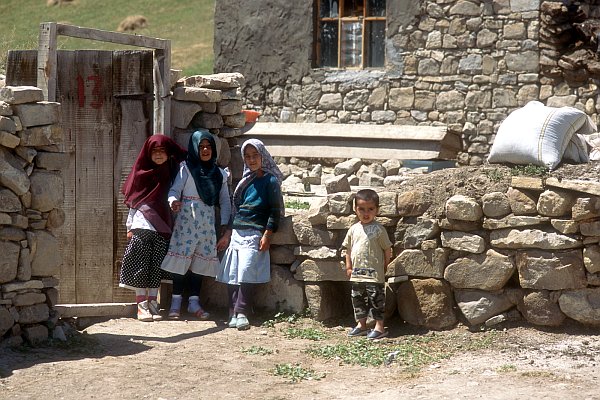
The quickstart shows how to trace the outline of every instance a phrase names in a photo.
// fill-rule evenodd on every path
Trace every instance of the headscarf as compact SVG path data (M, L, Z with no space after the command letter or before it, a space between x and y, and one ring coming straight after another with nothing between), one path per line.
M211 133L206 130L200 129L192 134L189 140L186 162L188 168L194 180L199 195L203 202L209 206L213 206L217 204L219 199L219 195L223 181L223 176L219 168L216 163L217 157L217 149L215 140ZM201 161L198 147L200 143L204 138L208 140L212 149L211 159L207 161Z
M160 133L147 138L122 188L122 192L125 197L124 203L129 207L141 211L145 217L159 233L170 234L172 230L173 222L167 199L169 190L173 179L177 173L179 164L185 157L186 151L170 138ZM167 161L160 165L155 164L151 159L152 149L157 147L164 147L168 157Z
M270 154L265 147L262 141L255 139L247 139L242 145L241 150L242 160L244 157L244 151L247 145L251 145L258 151L261 156L261 168L264 173L268 173L274 176L281 187L283 179L283 175ZM235 210L237 210L242 202L242 195L247 186L256 178L257 171L252 172L244 162L243 175L234 192L233 199ZM282 214L286 210L283 206L283 199L281 199L282 207Z

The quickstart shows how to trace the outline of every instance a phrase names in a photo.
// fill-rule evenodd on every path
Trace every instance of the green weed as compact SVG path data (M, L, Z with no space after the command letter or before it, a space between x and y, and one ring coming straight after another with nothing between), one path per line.
M256 345L242 350L242 352L246 354L257 355L261 355L261 356L273 354L274 352L273 350L259 346L256 346Z
M510 364L504 364L497 368L497 372L502 373L515 372L517 369L518 368L514 365Z
M286 338L296 338L307 339L317 341L326 339L329 336L324 332L315 328L300 328L290 327L283 331Z
M274 375L283 377L289 379L292 383L296 383L302 380L320 380L327 375L323 373L319 374L311 369L305 369L299 364L291 364L287 363L285 364L277 364L273 371Z
M504 178L504 173L501 171L497 169L484 169L483 173L491 180L495 182L499 182L503 180Z
M548 175L548 169L544 167L529 164L527 165L516 165L511 168L511 172L512 176L525 176L540 177L544 177Z
M264 327L274 327L275 323L285 322L293 324L299 320L304 317L310 317L310 310L306 309L300 314L295 313L277 312L272 318L265 321L262 325Z
M296 200L289 200L285 202L285 207L291 209L309 209L310 207L310 203L302 201Z

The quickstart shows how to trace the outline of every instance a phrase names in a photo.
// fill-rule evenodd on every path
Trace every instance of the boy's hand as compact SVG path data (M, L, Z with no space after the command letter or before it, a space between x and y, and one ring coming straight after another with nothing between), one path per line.
M171 210L176 213L180 211L181 209L182 202L176 200L171 203Z

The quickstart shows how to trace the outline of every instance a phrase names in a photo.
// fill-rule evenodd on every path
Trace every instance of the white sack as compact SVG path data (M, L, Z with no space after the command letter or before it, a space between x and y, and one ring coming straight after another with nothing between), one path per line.
M501 124L491 149L487 162L494 163L533 164L553 170L558 166L571 140L576 133L585 135L597 130L585 113L573 107L548 107L537 101L531 101L523 107L512 112ZM567 154L569 160L576 162L587 162L588 158L586 145L582 144L581 137L575 137Z

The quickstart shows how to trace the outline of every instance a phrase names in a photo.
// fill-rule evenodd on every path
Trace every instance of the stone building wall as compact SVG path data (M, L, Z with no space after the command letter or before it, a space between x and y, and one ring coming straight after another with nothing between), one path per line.
M61 262L57 240L52 231L61 226L66 218L61 208L63 203L63 182L59 171L64 163L64 154L59 149L63 134L58 124L60 108L60 103L44 102L42 90L34 87L9 87L0 87L0 340L3 344L16 345L24 342L35 343L54 335L60 335L60 328L55 326L59 316L54 307L58 300L58 275Z
M306 26L313 26L313 9L307 10L292 21L278 18L282 12L293 12L289 2L272 0L271 7L260 10L262 24L252 24L252 34L247 34L246 15L255 15L244 4L227 8L227 1L217 3L215 18L215 69L224 72L240 72L246 77L246 84L242 89L245 107L262 111L261 121L430 125L443 124L463 138L463 152L458 159L460 164L480 165L486 159L499 125L510 112L532 100L539 100L550 106L574 106L585 111L597 124L596 98L599 92L595 74L583 74L576 61L565 56L566 49L578 39L562 33L568 30L568 15L585 15L595 17L594 7L573 2L542 2L538 0L496 0L487 2L476 0L388 1L387 17L386 64L385 69L347 70L312 68L312 30L293 28L300 22ZM278 69L261 69L263 60L279 64ZM540 24L544 24L544 36L540 37ZM570 62L558 62L561 57Z
M490 325L508 320L524 320L536 326L559 326L568 318L589 325L600 325L600 246L600 184L595 181L586 182L552 178L513 177L506 191L491 192L477 198L449 193L442 217L431 216L427 211L431 204L426 195L427 187L403 191L379 188L380 210L377 220L385 226L394 245L394 257L387 270L386 318L399 318L413 325L434 329L452 328L459 320L472 328L482 324ZM343 306L349 295L341 241L356 218L352 211L353 192L336 192L312 201L311 210L288 216L274 237L271 250L272 270L279 277L288 275L287 281L278 278L278 292L288 293L300 283L304 289L306 305L318 320L347 315L348 309ZM301 300L289 295L287 307L299 313Z

